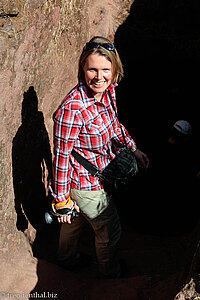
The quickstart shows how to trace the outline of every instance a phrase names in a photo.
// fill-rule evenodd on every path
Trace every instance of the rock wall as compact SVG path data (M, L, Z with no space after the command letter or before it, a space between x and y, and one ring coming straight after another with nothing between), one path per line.
M0 0L0 126L0 257L1 265L0 280L1 284L0 297L5 297L8 292L17 292L44 291L45 286L49 291L60 291L65 296L81 295L88 299L87 291L96 297L114 299L118 295L125 299L131 296L135 299L172 299L178 291L177 286L180 270L188 263L199 234L190 239L189 250L183 246L188 240L177 242L177 249L172 240L143 237L134 237L131 232L126 243L122 241L122 254L130 265L128 271L128 280L121 279L121 284L101 281L93 284L85 278L85 274L76 280L70 274L42 259L35 260L31 255L34 248L29 246L38 238L35 220L40 219L43 209L42 200L46 198L48 175L51 171L52 149L52 114L66 93L73 87L77 80L76 70L79 55L85 42L94 35L104 35L115 41L125 67L126 77L119 87L118 94L126 98L126 93L134 85L130 102L134 101L134 119L132 110L127 111L127 106L119 102L118 108L127 128L137 141L152 157L157 156L168 122L186 117L194 123L199 141L199 130L198 101L199 93L198 82L200 34L199 29L199 1L176 0L166 2L158 0L22 0ZM164 211L167 219L174 226L171 216L171 209L175 204L169 205L169 199L163 202L163 193L158 193L159 199L155 201L155 190L152 189L154 203L148 201L149 195L142 197L140 189L138 205L132 200L135 213L133 221L132 209L129 209L130 219L125 206L124 220L130 229L144 226L148 233L152 224L163 233ZM190 198L190 205L184 208L192 210L191 218L186 223L180 212L181 226L194 219L195 209ZM155 286L158 274L168 274L168 281L164 281ZM189 294L183 290L176 296L182 299L187 299ZM21 204L30 222L22 217ZM190 296L197 297L192 284ZM166 208L162 203L168 203L169 213ZM137 275L147 274L146 278ZM172 273L170 264L174 264ZM175 267L177 261L180 268ZM159 221L159 207L161 212ZM156 277L154 282L152 274ZM136 241L141 238L141 242Z
M30 176L30 172L35 172L37 164L43 191L47 183L41 175L40 167L46 157L38 157L40 142L50 146L46 152L50 158L52 150L52 114L66 93L77 83L77 62L82 48L86 41L94 35L103 35L114 40L114 35L117 28L125 19L133 1L127 0L115 1L79 0L1 0L0 7L0 63L1 67L0 78L0 117L1 121L0 140L0 211L1 215L0 220L0 258L6 257L6 253L26 248L24 235L16 229L16 209L20 210L19 206L29 192L29 187L36 185L34 176ZM25 234L33 241L32 230ZM48 170L48 163L46 159L46 165Z

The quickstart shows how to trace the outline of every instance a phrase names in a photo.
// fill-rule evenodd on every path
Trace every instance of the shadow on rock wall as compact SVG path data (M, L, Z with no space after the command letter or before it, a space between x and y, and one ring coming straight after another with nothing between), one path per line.
M198 111L198 99L200 95L197 76L200 65L200 57L199 53L200 38L199 21L200 6L197 1L190 2L186 1L161 1L135 0L131 8L130 15L124 23L117 31L115 37L115 44L118 50L124 66L125 76L117 89L119 115L122 122L135 140L139 148L148 154L150 161L150 174L143 175L139 181L126 197L132 201L132 215L124 220L132 219L132 225L148 231L151 227L154 232L159 231L168 233L183 232L191 229L190 223L192 218L197 222L197 217L194 213L196 208L195 198L196 198L195 190L190 188L190 206L183 208L180 200L183 194L184 183L179 191L177 189L179 185L170 186L168 179L163 164L168 154L165 149L170 129L174 122L181 119L189 121L193 128L194 147L199 149L199 135L200 125ZM190 159L189 154L186 153L185 160ZM188 200L186 193L182 201ZM152 177L152 170L156 176ZM194 158L197 153L193 153Z
M36 256L42 254L38 252L38 247L40 247L46 242L47 232L44 222L44 213L47 211L49 203L49 199L46 193L45 184L45 180L49 181L52 177L52 156L50 147L48 134L44 122L43 112L38 111L38 99L34 87L30 87L26 93L25 91L22 106L22 123L17 132L13 140L12 156L13 174L13 179L15 198L15 207L17 214L17 221L16 225L17 229L23 232L28 228L28 221L36 230L36 237L33 246L33 254ZM48 177L46 180L44 175L48 173ZM45 171L46 168L48 172Z

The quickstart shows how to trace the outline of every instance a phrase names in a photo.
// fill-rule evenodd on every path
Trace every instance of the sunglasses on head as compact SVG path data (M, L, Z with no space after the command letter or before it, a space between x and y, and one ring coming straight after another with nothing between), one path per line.
M116 52L115 51L115 49L114 44L110 43L101 43L93 42L90 42L86 43L86 49L88 50L97 48L101 46L102 47L106 49L107 50Z

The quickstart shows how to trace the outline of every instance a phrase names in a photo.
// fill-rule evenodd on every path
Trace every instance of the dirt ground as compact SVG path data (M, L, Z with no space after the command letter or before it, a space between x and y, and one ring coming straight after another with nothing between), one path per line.
M2 275L1 284L1 291L4 298L8 299L15 296L15 298L36 299L47 298L45 299L74 300L101 300L105 299L116 300L175 300L198 299L198 294L195 289L194 283L188 275L190 270L193 254L191 250L194 246L192 237L194 233L186 235L174 236L163 236L140 233L124 229L120 244L120 259L122 267L122 278L118 279L110 279L104 280L98 278L97 265L93 263L81 269L70 271L64 269L55 264L55 259L56 247L59 228L53 226L44 233L37 234L33 248L33 254L37 257L29 256L19 258L14 267L8 261L6 271L6 279ZM94 251L92 244L93 237L89 229L85 228L84 240L80 244L80 250L85 253L94 257ZM191 283L182 291L186 283Z

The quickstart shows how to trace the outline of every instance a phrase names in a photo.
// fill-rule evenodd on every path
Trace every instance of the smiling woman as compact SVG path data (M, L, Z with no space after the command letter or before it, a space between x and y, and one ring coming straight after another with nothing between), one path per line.
M121 226L117 212L111 196L106 193L100 178L92 174L78 162L72 154L72 149L84 157L102 172L114 158L119 151L124 149L124 138L129 149L133 150L139 166L143 168L148 167L148 158L144 153L137 149L134 141L129 135L123 125L118 122L114 109L111 103L111 97L116 108L115 88L123 75L123 70L121 61L114 45L108 40L102 37L95 37L85 45L79 60L78 84L65 98L57 110L54 115L54 174L52 192L54 199L54 204L58 217L58 221L64 223L61 228L58 256L58 260L59 264L67 268L72 267L80 261L80 256L77 252L79 235L84 219L88 221L94 230L95 238L96 255L99 266L99 270L103 276L110 277L120 277L120 266L117 257L117 245L119 241L121 232ZM79 213L79 217L74 220L71 219L72 213L75 208ZM71 212L66 214L66 208Z
M113 75L112 65L111 63L106 57L97 53L87 57L84 68L85 77L85 81L87 85L90 89L91 91L93 96L99 101L101 100L103 93L110 85L112 81Z
M104 57L109 61L111 62L112 68L112 76L113 74L112 83L114 84L118 82L122 79L123 75L123 68L121 60L117 51L114 45L107 39L103 37L93 37L90 42L86 43L85 47L84 47L81 55L79 61L78 80L80 81L84 81L85 79L85 75L84 68L87 58L91 55L98 54L103 57Z

